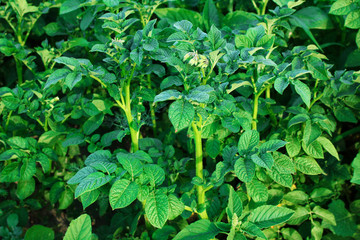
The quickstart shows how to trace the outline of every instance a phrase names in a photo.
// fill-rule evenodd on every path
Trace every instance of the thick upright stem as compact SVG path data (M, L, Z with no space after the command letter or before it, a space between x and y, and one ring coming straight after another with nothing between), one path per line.
M196 122L192 122L192 127L194 132L195 148L195 160L196 160L195 164L196 176L203 180L204 180L203 173L203 154L202 145L201 130L198 129L195 123ZM202 205L205 204L206 197L205 194L205 190L203 186L196 186L197 193L198 197L198 205ZM199 213L200 217L203 219L208 219L208 214L207 216L206 208L203 212Z
M19 85L23 83L23 77L22 73L23 69L22 65L21 60L19 60L14 57L16 65L17 75L18 79L18 83Z
M257 130L257 123L258 107L259 99L260 95L259 93L255 93L254 98L253 107L253 111L252 128L253 130Z
M129 126L132 143L132 147L131 148L132 152L137 152L135 151L139 150L139 142L138 144L139 138L139 130L135 129L133 125L134 125L133 122L134 121L131 110L131 104L130 85L135 69L136 65L134 65L130 76L126 82L124 87L125 93L125 103L124 110L128 123Z

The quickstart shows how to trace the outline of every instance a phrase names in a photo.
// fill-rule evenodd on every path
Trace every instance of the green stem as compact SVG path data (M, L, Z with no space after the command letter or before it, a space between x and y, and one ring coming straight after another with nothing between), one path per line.
M21 85L23 82L23 77L22 73L23 69L21 60L19 60L15 57L14 57L16 65L17 74L18 80L18 85Z
M49 113L48 113L45 118L44 127L44 129L47 133L48 129L48 122L50 115Z
M131 108L131 95L130 91L131 81L133 77L136 66L136 64L134 64L132 71L130 76L126 82L124 87L125 93L125 104L124 109L125 113L128 123L129 126L132 143L132 152L137 152L135 151L139 150L139 143L138 145L139 137L139 130L136 130L133 125L134 120L132 115Z
M7 131L10 119L13 112L12 110L11 110L8 115L7 118L4 129L6 133L6 131Z
M259 93L255 93L254 98L253 107L253 111L252 128L253 130L257 130L257 123L258 107L259 99L260 95Z
M257 5L255 1L256 0L251 0L254 7L258 15L259 15L261 14L261 10L260 9Z
M269 0L263 0L263 4L262 8L261 15L265 15L267 5Z
M230 14L231 13L233 12L233 8L234 0L229 0L228 10Z
M202 139L201 134L202 130L201 129L199 130L195 123L196 122L192 122L192 127L194 132L195 148L195 160L196 160L195 164L196 176L200 178L202 180L204 180L203 171L203 158ZM196 186L198 197L198 205L202 205L205 204L206 199L204 187L202 186ZM199 213L200 217L203 219L208 219L208 216L206 210L202 211L204 212Z
M341 134L337 136L333 139L333 143L335 143L347 137L356 133L360 132L360 126L355 128L354 128L344 132Z

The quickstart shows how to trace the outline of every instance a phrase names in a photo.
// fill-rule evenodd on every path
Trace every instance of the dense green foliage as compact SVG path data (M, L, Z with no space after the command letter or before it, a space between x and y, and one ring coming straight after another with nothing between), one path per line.
M336 239L360 239L360 128L357 124L360 118L360 49L360 0L253 0L249 1L221 0L57 0L53 1L31 0L0 0L0 165L0 239L46 240L61 239L69 240L111 239L198 240L221 239L234 240L259 239Z

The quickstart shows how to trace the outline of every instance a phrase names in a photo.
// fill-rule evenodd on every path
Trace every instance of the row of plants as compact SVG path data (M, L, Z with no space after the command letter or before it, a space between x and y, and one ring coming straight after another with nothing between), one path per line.
M0 59L4 81L0 85L0 185L0 236L4 239L87 239L301 239L358 239L360 200L358 190L360 182L359 128L358 123L360 106L358 60L359 1L315 1L261 0L243 1L87 0L43 1L10 0L0 2Z

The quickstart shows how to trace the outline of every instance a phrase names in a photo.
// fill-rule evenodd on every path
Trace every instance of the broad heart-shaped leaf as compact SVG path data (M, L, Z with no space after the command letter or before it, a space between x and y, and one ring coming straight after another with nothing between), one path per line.
M162 228L166 222L169 216L169 206L168 197L163 193L159 191L155 192L157 193L154 192L150 193L150 194L146 200L145 207L145 213L149 221L153 226L158 228Z
M110 204L113 210L118 208L122 208L126 207L132 203L136 198L138 194L139 190L139 185L126 179L120 179L122 180L117 180L112 186L110 190L109 199Z
M147 176L149 177L151 185L154 186L158 186L162 184L165 179L165 172L159 165L155 164L148 164L144 166L144 170Z
M206 219L201 219L187 226L178 233L173 240L206 240L213 239L220 231L216 226L215 224Z
M195 114L195 111L193 105L187 101L181 100L177 100L170 105L169 112L169 118L171 122L175 129L175 133L189 126L194 118Z
M274 161L273 157L272 157L271 153L264 153L262 154L255 154L251 156L251 160L256 164L261 167L269 169L271 169L273 165Z
M29 228L26 232L24 239L25 240L53 240L55 239L55 235L53 230L50 228L40 225L33 225L33 226Z
M106 175L104 173L100 172L90 173L85 179L83 179L77 187L75 191L75 198L77 198L83 194L90 191L94 190L104 185L109 182L112 178L112 176Z
M239 158L235 163L234 168L236 176L242 181L245 182L250 182L253 178L255 174L255 165L253 161L249 159Z
M265 228L273 226L287 221L294 213L294 211L290 209L281 207L278 207L270 205L265 205L259 207L252 211L251 215L250 216L250 221L252 222L260 228Z
M240 197L235 191L231 185L229 185L229 193L228 204L226 210L227 216L228 214L229 219L232 219L234 214L235 214L239 217L241 216L243 209L243 207L242 202Z
M66 78L66 77L71 71L68 69L57 69L59 70L55 70L50 76L44 86L44 89L46 89L55 84L61 80Z
M254 202L266 202L268 199L268 190L265 185L261 182L257 180L253 179L251 182L247 183L246 184L247 191L249 196L253 199Z
M31 195L35 190L35 182L34 178L31 177L31 178L24 180L22 180L18 181L17 187L16 194L20 200L23 200Z
M65 240L91 240L92 233L92 229L91 220L90 216L86 214L83 214L76 219L72 221L71 222L69 227L66 232L64 239Z
M315 159L309 156L305 156L301 157L298 157L294 159L294 163L296 168L297 169L303 173L309 175L315 175L322 174L323 172L323 171Z
M136 158L133 157L134 154L117 153L117 158L119 162L130 175L133 179L138 176L143 172L143 166L140 160Z
M295 87L295 91L299 94L301 98L308 108L309 106L310 108L311 93L309 87L304 83L299 80L293 80L292 83Z
M247 130L241 135L239 140L238 147L239 155L242 156L246 154L252 150L259 144L260 138L259 132L255 130Z

